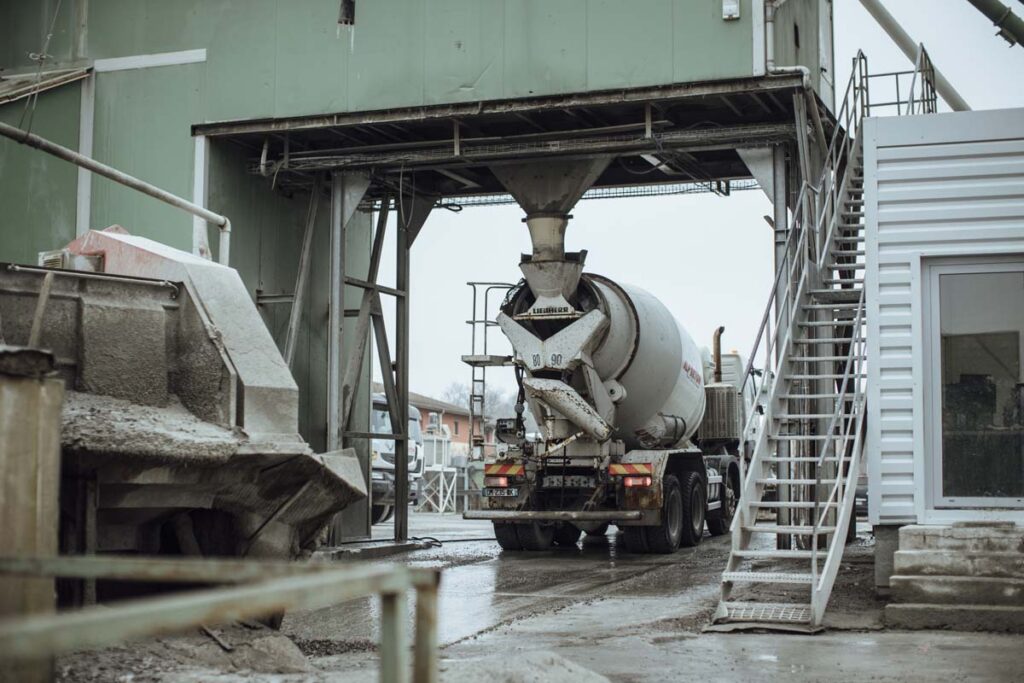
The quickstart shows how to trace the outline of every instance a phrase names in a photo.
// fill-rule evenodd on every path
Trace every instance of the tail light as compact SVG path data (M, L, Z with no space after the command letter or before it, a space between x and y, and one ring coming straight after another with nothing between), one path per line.
M628 476L623 478L623 485L628 488L635 487L650 487L653 482L652 477L648 476Z
M484 483L485 487L497 487L501 488L508 487L508 477L504 476L492 476L490 477L484 477Z

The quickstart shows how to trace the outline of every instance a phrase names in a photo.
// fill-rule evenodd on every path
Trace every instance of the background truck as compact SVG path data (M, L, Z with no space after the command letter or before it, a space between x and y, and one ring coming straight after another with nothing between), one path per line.
M388 520L393 516L395 504L395 441L387 439L373 439L371 458L371 493L372 497L371 524L377 524ZM419 484L423 474L423 443L420 411L413 406L409 405L408 429L409 433L408 454L409 503L417 504L419 496ZM375 434L392 434L390 415L387 406L387 400L385 394L372 394L371 429Z
M561 169L533 165L501 170L505 183L526 212L534 252L523 255L519 266L525 277L504 300L496 321L511 344L519 391L515 417L497 421L496 434L501 446L493 462L486 462L482 509L465 512L467 518L492 520L497 541L505 549L543 550L554 544L576 544L582 532L603 534L611 523L621 528L628 551L667 553L700 543L706 525L712 535L724 534L730 527L740 486L739 458L744 420L751 396L740 396L741 359L734 354L724 359L720 349L721 327L714 335L714 351L701 350L660 301L643 290L583 272L586 252L564 252L567 210L583 190L593 170L568 163ZM538 444L526 438L523 416L528 409L536 419L544 438Z

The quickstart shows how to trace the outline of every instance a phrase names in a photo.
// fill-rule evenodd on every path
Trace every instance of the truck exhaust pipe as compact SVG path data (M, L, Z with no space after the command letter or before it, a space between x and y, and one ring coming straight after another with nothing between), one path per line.
M715 332L713 338L713 342L714 382L717 384L722 382L721 342L721 337L725 330L724 326L720 326Z

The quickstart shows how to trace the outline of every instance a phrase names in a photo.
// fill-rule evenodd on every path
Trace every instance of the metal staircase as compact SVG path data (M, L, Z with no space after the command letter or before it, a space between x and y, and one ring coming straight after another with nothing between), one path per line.
M859 128L868 106L866 60L858 54L817 186L805 182L792 212L783 264L779 267L744 382L756 380L755 358L765 362L755 408L745 429L745 438L754 444L751 458L743 465L741 495L732 529L732 550L722 578L721 600L714 621L735 628L749 627L812 630L820 626L841 559L852 514L856 482L864 446L865 393L863 165Z

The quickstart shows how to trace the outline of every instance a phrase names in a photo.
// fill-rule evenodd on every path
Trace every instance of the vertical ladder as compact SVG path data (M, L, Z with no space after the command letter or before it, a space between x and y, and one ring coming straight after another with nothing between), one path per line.
M864 212L862 147L857 132L867 106L866 65L856 62L817 187L805 182L793 211L786 248L787 259L779 271L751 361L763 350L768 367L744 436L754 443L752 458L743 467L741 493L732 529L732 547L721 585L721 598L714 623L742 627L812 630L820 626L845 546L864 441L866 354L864 280Z
M467 282L472 289L472 311L470 319L466 321L471 327L471 353L462 357L462 361L471 366L471 379L468 398L469 420L469 454L472 458L478 449L481 457L486 443L483 423L486 413L486 371L488 367L498 367L512 365L511 356L491 355L488 350L488 333L491 328L497 326L491 315L490 306L490 299L492 292L506 293L515 285L499 282Z

